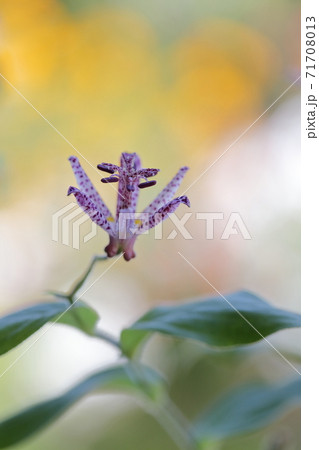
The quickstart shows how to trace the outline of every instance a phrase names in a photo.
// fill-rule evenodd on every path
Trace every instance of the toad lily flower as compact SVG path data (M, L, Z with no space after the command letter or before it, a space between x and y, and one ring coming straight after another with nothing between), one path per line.
M174 212L181 203L191 206L189 200L185 195L172 199L180 184L188 168L183 166L171 181L145 209L137 218L136 211L139 190L156 184L156 180L148 180L148 178L157 175L160 169L142 168L140 159L136 153L122 153L119 166L103 162L96 167L101 170L111 175L100 180L104 183L113 183L118 182L118 193L116 214L114 218L78 161L77 157L71 156L69 160L79 188L69 186L68 195L73 194L78 204L89 216L91 220L107 232L110 238L109 245L104 249L109 257L114 256L122 251L127 261L135 257L133 246L138 235L143 233L154 227Z

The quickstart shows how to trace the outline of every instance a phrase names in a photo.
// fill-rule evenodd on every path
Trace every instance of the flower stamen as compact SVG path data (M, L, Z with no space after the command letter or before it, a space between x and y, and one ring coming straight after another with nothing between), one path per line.
M153 186L157 183L156 180L150 180L152 181L148 181L140 183L138 186L140 189L149 187Z
M106 172L110 174L114 174L116 170L117 172L119 168L119 167L115 165L107 163L100 163L102 164L98 164L97 167L100 170Z
M111 183L118 182L119 180L118 176L111 176L109 177L103 178L102 177L101 182L106 183Z

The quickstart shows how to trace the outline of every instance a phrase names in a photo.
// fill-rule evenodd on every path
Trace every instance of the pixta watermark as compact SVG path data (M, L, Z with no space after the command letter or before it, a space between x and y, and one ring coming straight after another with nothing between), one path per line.
M150 222L157 223L154 232L154 239L159 240L165 239L172 240L179 236L187 240L193 240L192 230L195 226L190 227L190 218L205 224L201 229L206 240L211 240L216 239L227 240L234 236L238 236L245 240L251 240L252 238L248 228L243 218L239 212L232 212L226 215L224 212L188 212L180 216L172 213L167 220L173 224L173 228L167 236L164 236L164 227L160 216L157 221L156 216L145 213L137 213L121 212L117 221L117 228L116 233L120 239L126 239L135 234L149 234L150 230L145 231L145 225ZM54 213L52 217L52 240L59 243L78 249L97 235L97 225L90 218L76 203L72 202ZM198 238L198 228L196 235Z
M80 244L86 243L97 235L97 225L93 222L74 201L59 210L52 215L52 240L67 246L70 246L75 249L80 249ZM89 223L90 231L85 233L81 232L85 223Z

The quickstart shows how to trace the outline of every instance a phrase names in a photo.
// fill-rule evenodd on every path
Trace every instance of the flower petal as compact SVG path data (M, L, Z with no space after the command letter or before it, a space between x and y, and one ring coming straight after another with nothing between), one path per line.
M106 231L112 236L113 234L113 228L104 215L99 209L97 205L85 194L75 187L71 186L70 185L67 195L73 194L75 197L79 206L80 206L85 213L87 213L91 220L95 223L101 227Z
M176 192L181 183L184 176L189 168L187 167L182 167L167 186L163 189L153 201L144 209L143 213L153 214L159 209L171 200Z
M117 211L116 216L119 217L120 212L130 212L134 213L136 209L139 192L138 184L139 182L139 177L132 175L141 169L141 163L140 159L136 153L121 153L121 167L119 171L118 199L117 202Z
M138 232L139 234L144 232L154 227L162 221L166 219L170 214L174 212L181 203L183 203L189 207L190 207L190 202L187 196L181 196L172 200L168 203L159 209L153 214L149 216L148 220L144 221L140 226Z
M112 215L95 188L84 170L81 165L77 157L71 156L69 160L77 182L80 189L97 207L102 214L106 217L106 219L112 218Z

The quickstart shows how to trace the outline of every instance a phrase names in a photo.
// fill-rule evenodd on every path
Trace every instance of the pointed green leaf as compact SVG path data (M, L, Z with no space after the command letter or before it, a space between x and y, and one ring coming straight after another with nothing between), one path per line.
M60 323L64 323L80 329L87 333L92 334L98 319L97 313L84 303L79 301L72 305L66 300L60 300L55 302L41 303L24 309L0 318L0 355L5 353L18 345L38 330L48 322L52 322L56 321Z
M124 330L121 335L121 345L124 352L128 355L132 355L142 341L152 332L157 332L176 337L193 339L214 346L230 346L248 344L257 341L270 334L282 329L300 326L300 316L295 313L279 309L250 293L242 291L225 296L226 300L220 296L201 301L178 305L157 307L147 313L129 328Z
M55 420L76 402L89 393L97 391L112 390L118 390L145 395L153 399L157 400L164 391L164 387L163 379L153 370L143 365L135 363L128 363L121 366L118 366L101 371L90 376L60 396L50 400L39 403L0 423L0 448L6 448L21 441Z
M296 379L284 384L280 384L272 386L260 384L245 385L222 397L204 414L200 418L195 425L195 429L196 435L201 442L218 441L230 437L255 431L267 425L276 420L289 409L298 405L300 401L300 379Z

